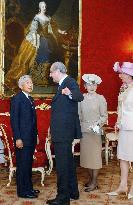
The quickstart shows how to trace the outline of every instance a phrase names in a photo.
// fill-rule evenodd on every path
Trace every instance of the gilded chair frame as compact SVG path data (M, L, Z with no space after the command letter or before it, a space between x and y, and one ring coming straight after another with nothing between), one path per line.
M8 157L7 161L9 161L9 182L7 183L7 187L9 187L11 183L13 175L16 171L16 166L14 166L13 162L13 158L12 158L14 154L13 152L13 155L12 155L10 147L8 140L8 138L4 127L7 125L3 124L0 124L0 132L1 130L3 137L4 135L4 139L3 143L6 148L7 148L8 152ZM53 168L53 163L50 147L50 143L48 137L46 137L45 147L45 151L49 162L49 168L47 169L44 167L40 167L32 168L32 171L36 171L35 172L39 171L41 174L41 185L44 186L44 179L46 175L50 175L51 172ZM11 115L8 113L0 113L0 115L4 115L9 116ZM36 150L35 151L36 153Z
M112 159L113 157L113 150L112 146L109 146L109 142L117 142L118 138L118 135L116 130L114 126L114 130L113 131L111 126L110 128L108 124L108 119L107 122L107 128L106 126L104 130L105 140L105 157L106 165L108 165L109 158L109 154ZM115 114L117 115L117 111L108 111L108 115ZM112 130L109 134L108 132L107 134L106 129L108 129Z

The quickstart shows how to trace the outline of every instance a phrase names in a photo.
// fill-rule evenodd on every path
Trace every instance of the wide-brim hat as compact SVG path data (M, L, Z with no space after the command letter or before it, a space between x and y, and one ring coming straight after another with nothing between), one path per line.
M119 62L115 62L114 66L113 67L114 71L117 72L121 73L125 73L131 76L133 76L133 63L129 62L123 62L121 66L120 66Z
M82 78L84 81L85 82L88 84L92 84L90 85L95 84L100 84L102 81L102 79L98 76L94 74L84 74L82 77Z

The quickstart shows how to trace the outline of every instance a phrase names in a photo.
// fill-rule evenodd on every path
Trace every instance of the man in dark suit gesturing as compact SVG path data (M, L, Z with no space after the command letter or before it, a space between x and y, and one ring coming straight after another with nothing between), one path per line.
M33 189L32 180L32 168L33 156L35 148L37 141L37 125L35 108L34 104L33 99L29 94L33 89L33 84L30 76L29 75L25 75L19 78L18 85L21 90L18 94L12 97L11 102L11 106L10 115L11 125L13 133L14 141L16 149L16 172L17 190L17 194L19 197L26 198L37 198L37 193L39 193L39 190L35 190Z
M83 100L83 96L80 91L78 85L74 79L69 77L66 73L66 68L64 64L60 62L56 62L51 65L50 71L50 77L52 77L53 81L59 84L58 90L55 96L53 97L51 107L52 111L51 115L50 130L51 135L54 146L56 164L57 180L57 195L55 199L47 200L47 204L52 205L70 205L70 199L75 199L75 200L79 198L78 183L77 184L76 170L72 153L72 143L75 138L81 137L81 133L78 114L78 102Z

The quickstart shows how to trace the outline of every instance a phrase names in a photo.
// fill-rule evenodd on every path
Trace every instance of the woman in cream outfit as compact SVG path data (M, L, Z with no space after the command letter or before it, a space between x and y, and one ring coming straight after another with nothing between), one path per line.
M119 136L118 143L117 156L119 160L120 158L120 163L121 175L120 182L119 186L116 191L107 194L116 196L122 193L127 193L128 191L128 186L127 181L128 181L129 161L133 163L133 63L128 62L124 62L120 68L120 66L118 62L117 61L114 65L114 70L119 73L119 78L122 80L123 84L123 92L120 92L118 99L118 117L116 125L116 128L119 129ZM129 194L128 195L128 199L133 198L133 180L132 183Z
M84 94L84 99L83 101L79 103L79 114L81 126L82 133L83 137L80 142L80 163L81 167L88 168L89 174L89 181L85 184L85 188L86 186L85 192L89 192L97 188L97 178L99 169L102 168L102 159L101 157L102 145L100 128L104 125L107 120L107 104L105 99L103 96L96 93L97 85L101 83L102 81L100 77L94 74L84 74L82 77L85 83L85 87L87 91L88 92Z

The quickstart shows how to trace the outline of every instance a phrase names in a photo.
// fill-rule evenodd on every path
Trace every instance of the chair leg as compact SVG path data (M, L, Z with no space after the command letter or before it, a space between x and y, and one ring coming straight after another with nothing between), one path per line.
M130 161L129 163L129 171L132 172L133 172L132 165Z
M47 175L51 175L50 174L53 168L53 160L50 147L50 143L48 138L46 138L45 149L49 163L49 168L46 172Z
M9 187L11 183L12 179L15 169L14 168L10 168L9 175L9 184L8 182L7 187Z
M106 139L105 146L105 157L106 165L108 165L108 156L109 149L108 145L109 147L109 143L108 139Z
M42 176L41 177L41 185L44 186L44 179L45 175L45 171L44 168L41 172Z
M110 157L112 160L114 156L113 151L113 147L111 145L110 150Z
M41 185L44 186L44 182L45 174L45 169L43 167L39 167L37 168L32 168L32 171L36 171L34 172L39 171L41 174Z

